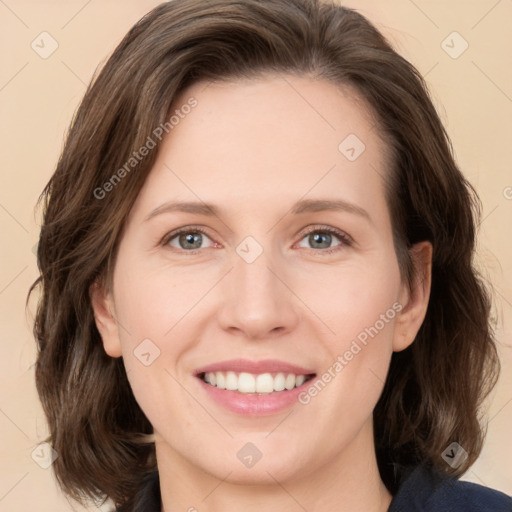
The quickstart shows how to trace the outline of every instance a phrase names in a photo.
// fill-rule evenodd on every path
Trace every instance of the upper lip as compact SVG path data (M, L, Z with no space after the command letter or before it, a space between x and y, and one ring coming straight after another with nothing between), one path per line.
M312 370L282 361L278 360L269 359L257 361L253 361L245 359L232 359L211 364L200 368L195 371L196 375L212 372L221 371L245 372L254 374L273 373L291 373L297 375L309 375L314 373Z

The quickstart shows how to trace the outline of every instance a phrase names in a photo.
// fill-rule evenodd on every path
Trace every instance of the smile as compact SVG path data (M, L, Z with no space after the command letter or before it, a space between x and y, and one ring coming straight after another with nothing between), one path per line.
M233 359L214 363L198 368L194 372L195 380L201 389L200 393L205 393L206 397L223 410L243 416L261 416L270 415L282 412L291 407L298 401L298 395L309 386L316 375L312 367L304 367L285 361L273 359L258 360L238 359Z
M291 390L302 385L308 380L312 378L315 374L310 374L306 375L302 374L298 375L291 373L286 374L281 372L273 374L269 373L253 374L245 372L236 372L230 371L226 372L219 371L215 372L206 372L199 375L204 382L219 389L234 391L246 394L252 393L265 394L269 394L286 390Z

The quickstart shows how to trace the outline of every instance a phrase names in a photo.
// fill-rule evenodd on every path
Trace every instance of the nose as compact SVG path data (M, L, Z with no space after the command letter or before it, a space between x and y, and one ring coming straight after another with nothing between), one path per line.
M293 330L297 325L299 317L299 302L288 282L290 276L276 258L272 258L268 251L264 251L255 261L249 263L235 253L233 268L223 283L221 307L219 313L218 318L222 328L252 340L265 339L282 335Z

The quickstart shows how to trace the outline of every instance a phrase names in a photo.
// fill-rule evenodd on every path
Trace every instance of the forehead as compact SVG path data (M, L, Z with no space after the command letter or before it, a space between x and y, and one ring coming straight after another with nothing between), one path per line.
M259 78L217 82L197 82L180 94L172 104L173 127L165 138L156 161L134 207L143 214L157 203L171 199L203 201L228 206L234 211L254 215L255 210L275 204L295 203L299 198L343 198L362 205L382 206L383 194L382 178L387 171L387 148L377 131L375 118L364 100L352 88L336 85L328 81L287 75L264 75Z

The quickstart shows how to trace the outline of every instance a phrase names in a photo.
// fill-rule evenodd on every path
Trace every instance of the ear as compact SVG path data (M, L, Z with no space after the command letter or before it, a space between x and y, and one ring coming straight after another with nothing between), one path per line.
M414 245L409 251L414 267L414 274L412 282L409 288L408 283L403 283L399 298L399 302L402 306L395 325L395 334L393 344L393 351L397 352L403 350L412 344L424 320L426 313L430 296L432 256L433 249L430 242L424 241Z
M95 322L102 339L105 352L112 357L118 357L122 356L118 325L114 313L115 309L112 295L109 291L108 294L97 279L89 288L89 294L94 313Z

